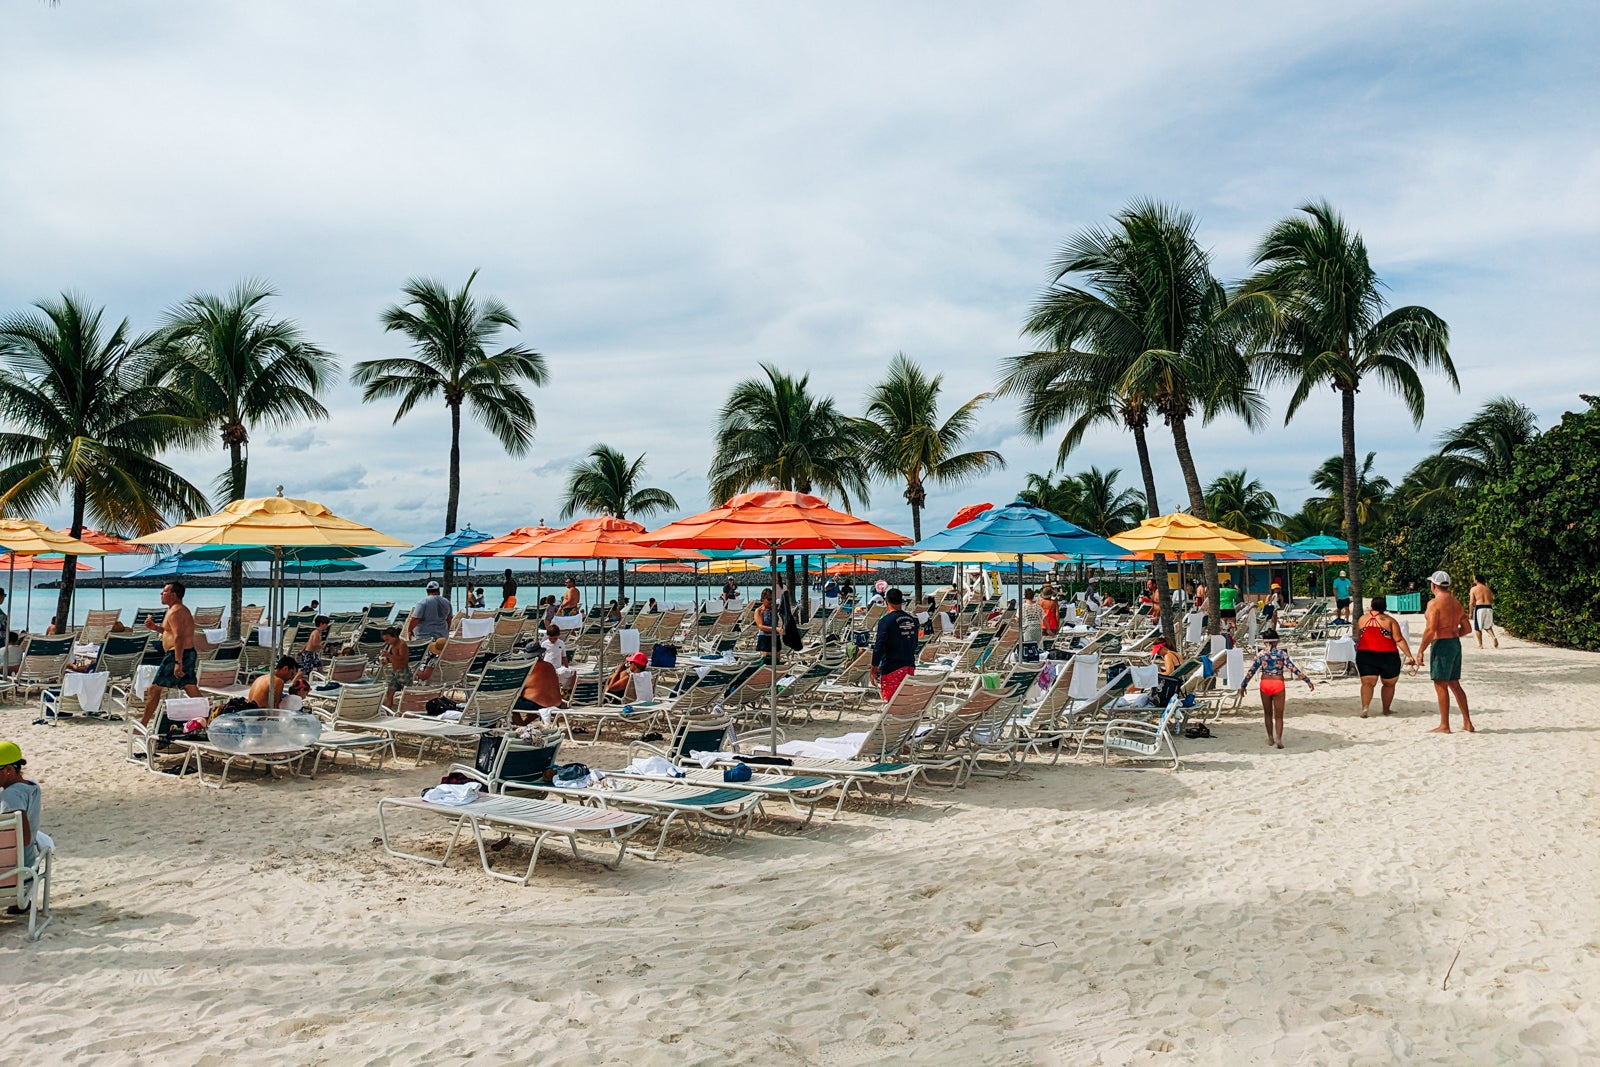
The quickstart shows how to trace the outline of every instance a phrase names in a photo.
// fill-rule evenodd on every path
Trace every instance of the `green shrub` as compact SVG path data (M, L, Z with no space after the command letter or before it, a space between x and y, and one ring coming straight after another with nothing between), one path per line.
M1385 589L1368 588L1368 593L1426 591L1428 577L1445 564L1462 532L1464 509L1454 505L1444 505L1431 512L1419 522L1404 524L1394 521L1377 543L1379 569Z
M1542 643L1600 651L1600 399L1585 396L1589 409L1565 415L1560 423L1518 449L1510 476L1483 487L1454 555L1463 580L1476 573L1488 580L1496 595L1496 621L1510 632Z

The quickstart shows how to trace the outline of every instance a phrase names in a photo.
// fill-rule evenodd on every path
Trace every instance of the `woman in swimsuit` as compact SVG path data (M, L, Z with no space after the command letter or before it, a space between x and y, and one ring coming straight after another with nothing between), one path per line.
M1357 624L1356 663L1361 682L1361 717L1367 718L1374 689L1381 680L1382 715L1390 715L1398 676L1402 665L1402 650L1407 665L1415 662L1399 622L1386 614L1386 597L1376 596L1371 600L1369 613Z
M1282 747L1284 712L1286 700L1284 676L1287 672L1304 681L1313 692L1316 687L1293 662L1287 653L1278 647L1279 636L1276 630L1267 630L1260 635L1265 647L1255 658L1239 690L1242 695L1257 670L1261 671L1260 691L1269 746Z

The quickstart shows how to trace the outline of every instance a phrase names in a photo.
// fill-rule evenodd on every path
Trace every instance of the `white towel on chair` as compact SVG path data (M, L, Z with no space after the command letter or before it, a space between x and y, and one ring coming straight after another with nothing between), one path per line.
M469 618L461 619L460 628L460 637L469 639L487 637L494 632L495 621L494 617L478 618Z
M1328 663L1341 662L1355 662L1355 642L1347 636L1328 640L1326 644L1325 658Z
M195 719L206 719L210 712L210 701L203 697L178 697L165 700L164 714L168 721L177 724L184 724Z
M626 656L631 655L640 651L640 634L638 630L633 628L628 628L618 631L619 645L619 651L621 655Z
M1244 654L1241 649L1235 648L1227 651L1225 662L1225 675L1227 688L1234 691L1244 684L1245 671Z
M1195 644L1201 642L1203 635L1204 615L1196 612L1188 614L1185 618L1185 624L1184 641L1189 644Z
M139 700L143 700L148 689L152 684L158 669L156 665L140 665L135 672L133 684L133 690L135 697Z
M98 714L109 682L109 672L84 673L80 672L68 672L63 676L62 696L77 696L82 710L91 714Z
M1210 637L1210 655L1213 660L1220 658L1225 652L1227 648L1227 640L1225 635L1217 634Z
M855 757L868 736L866 732L860 732L833 737L818 738L814 741L791 741L780 744L776 750L778 755L828 759L850 759Z
M1095 654L1081 654L1074 657L1072 664L1072 675L1068 682L1068 694L1072 699L1081 700L1092 698L1098 690L1099 655Z
M1158 665L1152 665L1132 667L1131 672L1132 686L1142 689L1152 688L1158 683L1160 675L1160 669Z

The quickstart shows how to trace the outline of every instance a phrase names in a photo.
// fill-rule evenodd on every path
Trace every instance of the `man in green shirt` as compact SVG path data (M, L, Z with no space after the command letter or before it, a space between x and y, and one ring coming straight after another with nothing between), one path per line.
M1235 627L1239 589L1232 583L1231 576L1222 580L1217 595L1219 614L1223 624L1231 636Z

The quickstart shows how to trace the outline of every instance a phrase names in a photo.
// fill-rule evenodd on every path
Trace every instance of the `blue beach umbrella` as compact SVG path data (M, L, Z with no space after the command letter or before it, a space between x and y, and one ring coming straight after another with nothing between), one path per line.
M443 569L443 558L435 556L410 559L391 568L391 573L429 573Z
M1126 555L1126 550L1102 537L1079 527L1045 510L1017 501L1004 507L985 510L960 525L937 532L910 547L914 559L923 552L937 554L949 561L960 561L963 556L976 559L999 555L1014 556L1018 572L1017 602L1019 611L1022 603L1021 580L1024 557L1066 557L1084 559L1119 558Z
M1319 559L1322 554L1335 553L1345 553L1348 549L1347 543L1342 539L1323 534L1318 534L1294 543L1290 547L1319 554ZM1365 546L1357 546L1362 553L1374 553L1375 549ZM1278 545L1283 542L1271 542Z
M211 574L224 570L221 564L210 560L190 558L182 554L173 554L160 558L147 566L128 573L124 577L131 578L177 577L187 575Z

